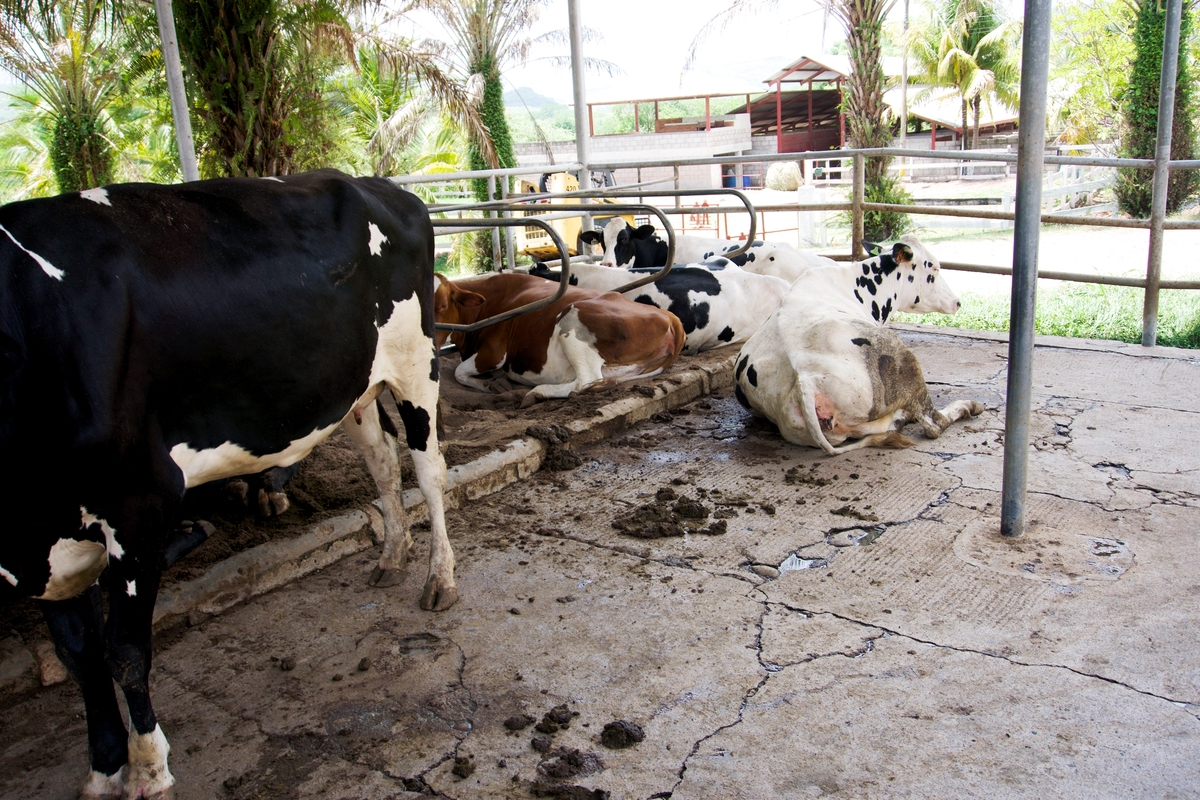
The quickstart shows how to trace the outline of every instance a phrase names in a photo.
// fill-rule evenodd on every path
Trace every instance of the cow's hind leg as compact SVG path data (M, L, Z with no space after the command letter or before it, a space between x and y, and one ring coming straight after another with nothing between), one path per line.
M540 400L562 398L604 380L603 372L604 360L586 326L580 319L579 309L573 308L564 315L553 331L551 344L557 342L575 373L575 381L558 384L543 384L536 386L527 393L521 404L524 409Z
M421 609L439 611L448 609L458 601L458 593L454 577L455 559L449 541L445 520L443 496L446 482L446 467L438 442L436 419L439 385L434 369L431 374L414 371L389 384L405 427L406 440L415 469L417 481L426 502L431 532L429 570L420 601Z
M103 626L102 601L99 586L95 584L79 596L65 601L45 601L40 604L59 658L80 687L85 704L89 746L90 773L80 792L83 798L115 798L123 795L125 766L128 759L127 731L122 720L105 654L102 630Z
M373 402L361 410L361 418L356 418L353 412L344 419L342 427L365 459L379 491L384 523L384 540L381 559L368 580L373 585L383 587L392 586L399 582L411 551L413 542L406 513L402 501L401 473L396 443L385 434L382 427L378 403Z
M954 401L941 410L936 409L933 405L932 400L926 397L925 407L916 417L916 421L920 424L925 435L931 439L936 439L953 423L961 419L979 415L984 410L982 404L974 400L964 400Z

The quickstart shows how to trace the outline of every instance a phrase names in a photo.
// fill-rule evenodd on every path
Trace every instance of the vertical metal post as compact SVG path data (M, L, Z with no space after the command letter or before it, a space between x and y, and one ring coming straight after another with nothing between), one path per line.
M852 258L857 261L864 258L862 239L864 238L865 216L863 205L865 201L865 156L856 152L853 156L853 186L852 209Z
M593 124L591 107L586 103L585 66L583 51L582 24L579 4L581 0L568 0L568 14L575 122L576 160L581 166L578 176L579 189L591 189L590 168L590 138ZM585 214L582 220L582 231L592 230L593 225L591 214ZM585 133L585 110L587 117L587 133ZM582 205L588 203L587 199L581 201Z
M1051 0L1025 0L1020 93L1017 188L1015 214L1005 438L1004 449L1001 533L1007 537L1020 537L1024 532L1030 429L1034 326L1044 158L1051 6Z
M711 130L711 97L707 95L705 97L705 108L706 124L705 128L706 132Z
M503 264L501 258L500 232L498 227L492 229L492 243L493 271L502 271ZM496 178L494 175L487 178L487 192L489 200L495 199L496 193ZM494 210L488 210L486 215L490 218L496 218L500 216L499 212Z
M1182 0L1167 0L1157 126L1157 135L1153 181L1151 220L1141 344L1151 348L1156 342L1163 240L1163 225L1166 215L1169 180L1168 164L1171 150L1174 103L1176 88L1182 6Z
M568 0L569 33L571 57L576 139L576 161L587 169L590 163L590 119L585 120L585 112L591 117L590 109L586 101L586 95L582 38L582 26L579 7L579 0ZM579 188L586 188L581 179ZM586 129L589 133L583 134ZM589 123L586 127L585 121Z
M673 170L674 184L674 188L677 192L681 188L680 173L680 168L678 165L674 165ZM675 196L675 208L681 208L681 198L677 193Z
M195 181L199 179L194 143L176 33L171 0L155 0L155 5L176 137L182 173L185 182Z
M900 148L906 148L906 134L908 121L907 102L908 68L908 43L909 19L909 0L904 0L903 33L904 42L901 69L901 103L900 126Z
M506 260L505 264L508 270L513 270L516 264L513 239L511 227L507 226L503 229L504 245ZM501 178L500 191L502 199L507 199L509 195L508 188L510 178ZM513 216L511 209L507 208L501 213L501 217L508 218Z

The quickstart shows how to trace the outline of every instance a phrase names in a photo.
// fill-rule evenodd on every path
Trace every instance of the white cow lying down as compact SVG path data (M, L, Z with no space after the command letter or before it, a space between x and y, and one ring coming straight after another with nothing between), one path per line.
M940 264L914 236L905 235L888 253L858 263L812 269L795 281L776 313L744 345L735 367L735 396L746 409L775 423L786 440L836 454L868 446L907 447L914 443L896 431L908 422L918 421L927 437L936 438L954 421L983 412L978 401L958 400L939 411L933 405L918 361L893 330L882 326L891 312L955 313L961 303L940 277Z
M759 241L755 240L745 254L730 259L747 272L778 277L792 284L800 275L815 267L830 266L838 264L830 258L801 250L787 243ZM722 257L743 245L744 241L739 241L683 235L677 237L675 263L680 264L704 262L716 257Z

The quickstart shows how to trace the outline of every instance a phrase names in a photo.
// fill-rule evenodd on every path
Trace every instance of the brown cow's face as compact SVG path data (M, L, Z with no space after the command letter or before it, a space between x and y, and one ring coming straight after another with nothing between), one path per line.
M472 322L477 318L476 310L486 301L482 295L462 288L440 274L437 273L438 283L434 299L434 314L436 323L462 324ZM450 331L437 331L435 337L439 348L443 346L450 335Z

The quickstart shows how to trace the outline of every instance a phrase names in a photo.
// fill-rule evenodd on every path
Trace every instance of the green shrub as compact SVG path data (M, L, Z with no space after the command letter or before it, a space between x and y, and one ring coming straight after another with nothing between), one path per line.
M1154 0L1139 0L1134 36L1136 53L1124 102L1124 140L1121 155L1128 158L1154 159L1157 142L1157 121L1165 22L1165 13ZM1190 37L1191 13L1185 8L1182 18L1170 156L1172 160L1192 159L1195 148L1195 135L1188 41ZM1120 209L1133 217L1146 218L1151 214L1153 173L1150 169L1120 168L1114 189ZM1194 170L1173 170L1168 180L1167 212L1177 211L1196 190L1197 176Z
M867 239L878 242L891 241L913 228L909 215L901 212L889 211L867 210L864 214L864 234ZM912 202L912 195L901 186L898 178L884 175L876 185L865 184L864 198L866 202L894 204L907 204Z

